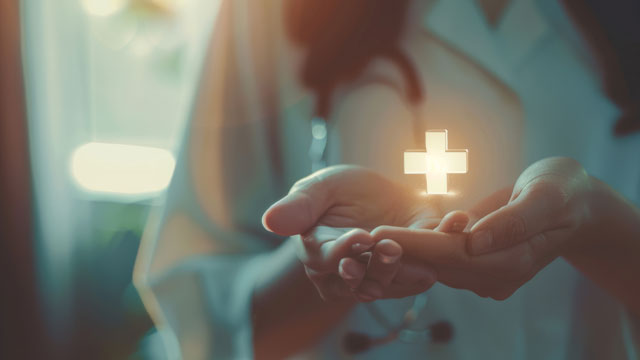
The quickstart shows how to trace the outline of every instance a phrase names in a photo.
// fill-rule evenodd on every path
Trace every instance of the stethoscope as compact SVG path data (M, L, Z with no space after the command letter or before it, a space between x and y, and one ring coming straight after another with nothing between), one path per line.
M394 325L392 321L388 319L380 308L373 302L363 304L375 321L387 331L385 335L376 337L360 332L347 332L343 338L342 345L344 351L351 355L364 352L374 347L383 345L397 340L406 343L445 343L450 341L454 334L452 325L446 321L440 321L434 322L422 329L413 329L419 317L424 312L429 298L425 292L414 296L412 305L405 313L400 323ZM308 156L311 162L311 171L315 172L327 166L327 149L329 133L329 128L327 122L324 118L316 116L311 119L311 143L309 149ZM417 143L423 139L424 130L420 121L421 117L418 107L411 106L413 114L413 131ZM388 80L383 83L389 84ZM397 86L392 86L397 90Z
M421 329L412 329L411 327L415 325L419 316L426 308L428 297L426 293L421 293L414 297L412 306L404 315L401 323L394 326L384 315L380 309L375 303L366 303L365 306L370 315L387 331L387 335L375 337L361 332L347 332L344 337L342 345L345 352L352 355L364 352L376 346L380 346L397 340L404 343L446 343L450 341L453 336L453 328L449 322L445 321L439 321L431 323L427 328Z

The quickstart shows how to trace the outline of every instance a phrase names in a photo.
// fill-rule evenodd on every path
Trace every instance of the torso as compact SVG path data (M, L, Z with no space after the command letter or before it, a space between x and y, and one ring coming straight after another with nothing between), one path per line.
M382 83L367 82L366 78L385 77L402 85L402 79L392 64L384 61L373 62L360 81L342 89L331 118L330 163L354 163L373 168L387 176L407 183L419 190L424 189L425 179L420 175L403 175L402 152L425 144L417 144L413 122L417 112L423 129L449 129L449 148L465 148L469 150L469 173L462 175L449 175L449 188L455 195L444 196L444 210L465 208L493 192L513 183L526 165L542 157L562 155L576 157L591 171L598 173L593 150L589 145L596 138L600 144L611 142L610 127L615 110L599 91L595 76L563 40L551 36L555 29L546 28L536 41L538 58L526 64L527 57L505 56L505 61L491 64L504 69L496 73L485 58L479 61L422 26L416 26L408 33L405 45L418 68L426 91L426 101L415 109L399 91ZM443 319L452 322L456 332L456 343L444 346L393 343L367 353L370 358L433 356L439 358L581 358L588 336L602 336L602 348L610 347L616 350L609 353L619 355L625 350L620 339L619 310L613 301L591 285L574 269L562 259L557 259L506 301L500 302L481 298L467 291L456 290L439 285L429 291L430 300L421 325ZM322 353L338 355L341 336L347 331L361 331L379 336L386 331L363 306L359 306L343 326L327 338ZM586 332L579 331L593 306L599 307L610 321L608 329L595 328ZM377 301L389 319L401 319L411 299ZM588 306L576 306L577 297L586 295L595 300ZM534 4L530 1L520 1L516 13ZM590 111L586 126L575 116ZM581 86L579 94L565 93L572 85ZM563 69L574 69L573 74L561 73ZM589 98L589 110L582 103ZM580 339L572 339L572 334L579 334ZM564 75L569 83L560 80ZM535 72L540 74L536 83Z

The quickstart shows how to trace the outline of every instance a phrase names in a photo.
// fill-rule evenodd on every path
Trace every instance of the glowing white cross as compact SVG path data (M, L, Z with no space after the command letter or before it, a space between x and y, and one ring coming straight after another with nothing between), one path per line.
M404 170L405 174L426 174L426 178L427 194L447 194L447 174L454 173L466 173L468 168L468 150L448 150L447 143L447 130L433 130L426 132L426 151L409 150L404 153Z

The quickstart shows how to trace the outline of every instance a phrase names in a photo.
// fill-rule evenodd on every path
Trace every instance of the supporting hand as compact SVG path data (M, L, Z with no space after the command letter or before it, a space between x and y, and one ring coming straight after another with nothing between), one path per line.
M394 227L382 227L373 231L374 239L392 239L399 243L405 251L410 251L437 268L438 280L453 287L471 290L482 296L498 299L505 299L554 259L571 250L578 239L576 235L583 225L589 222L590 214L588 195L591 189L591 181L581 166L573 160L565 158L551 158L537 162L524 171L515 184L510 199L505 203L497 202L486 216L480 215L481 219L473 225L468 239L446 244L434 240L429 231Z
M338 166L325 169L299 181L294 185L289 194L267 210L262 220L266 228L276 233L287 236L300 234L299 255L311 280L316 286L321 296L326 299L354 294L360 301L369 301L380 298L393 297L402 297L422 292L432 286L436 279L433 269L424 262L407 255L396 242L388 239L374 240L369 231L382 224L407 227L433 228L441 222L439 216L427 202L408 189L386 179L374 172L356 166ZM446 241L455 236L433 231L430 236ZM450 219L451 228L463 228L455 216ZM460 221L466 222L466 217Z

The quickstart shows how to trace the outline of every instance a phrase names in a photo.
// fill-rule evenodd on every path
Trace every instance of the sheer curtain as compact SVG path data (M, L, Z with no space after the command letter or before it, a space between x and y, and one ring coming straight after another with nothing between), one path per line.
M87 205L75 196L66 166L68 154L86 138L88 131L86 96L86 83L81 75L86 69L84 50L86 43L86 25L76 4L70 1L30 1L22 1L23 52L31 151L36 225L41 289L45 303L45 312L48 318L49 332L55 342L60 343L68 339L71 314L71 261L74 239L81 237L82 224L87 221Z
M0 126L0 294L0 358L6 359L19 358L40 358L45 354L43 324L36 283L33 236L31 225L32 221L30 166L28 153L27 130L21 61L19 7L17 1L0 2L0 21L2 28L0 36ZM31 346L24 346L24 342L29 342Z
M79 246L100 249L96 242L95 224L117 228L123 217L106 218L100 208L108 205L116 213L127 204L136 204L142 214L162 201L164 192L119 194L117 190L103 189L88 191L80 185L71 170L74 152L86 143L103 143L160 149L170 154L176 151L188 113L218 1L196 0L132 0L110 1L82 0L23 0L21 5L23 56L35 204L34 208L39 281L47 318L49 336L63 349L71 349L78 290L77 277L73 273L84 270L78 266ZM99 7L109 3L119 5L118 9ZM103 174L111 177L117 181L118 174ZM112 14L99 12L110 10Z

